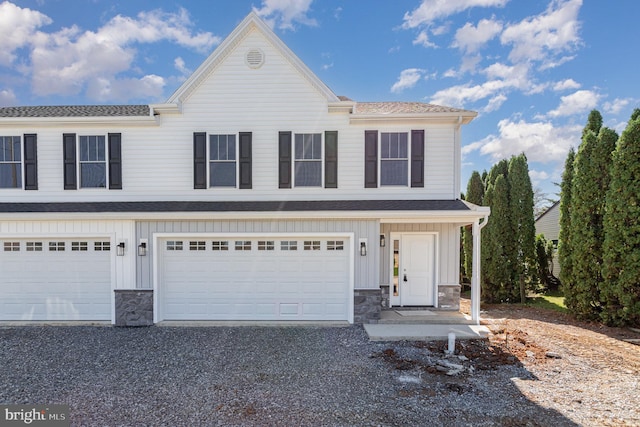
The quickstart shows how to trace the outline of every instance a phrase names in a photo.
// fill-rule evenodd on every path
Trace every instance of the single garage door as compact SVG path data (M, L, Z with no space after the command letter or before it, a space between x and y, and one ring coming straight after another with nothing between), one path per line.
M111 246L108 239L75 239L3 239L0 248L0 320L111 320Z
M211 238L190 237L186 238L171 238L159 240L160 251L159 268L160 275L158 311L158 320L349 320L350 301L350 252L349 239L344 237L281 237L269 237Z

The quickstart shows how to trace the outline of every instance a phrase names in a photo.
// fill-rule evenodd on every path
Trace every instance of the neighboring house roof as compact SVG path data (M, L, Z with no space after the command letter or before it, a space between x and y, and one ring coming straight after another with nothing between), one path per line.
M0 117L22 118L37 117L112 117L135 116L150 116L150 109L149 105L71 105L69 106L34 106L6 107L0 108Z
M329 201L234 201L212 202L188 201L120 202L67 202L45 203L0 203L0 213L34 213L57 212L91 213L100 212L299 212L324 211L472 211L470 207L461 200L331 200Z
M432 104L416 102L356 102L353 113L356 114L410 114L433 113L475 113L470 111Z
M558 200L553 204L546 210L535 219L535 223L536 222L543 218L546 214L550 212L558 206L559 206L560 201Z

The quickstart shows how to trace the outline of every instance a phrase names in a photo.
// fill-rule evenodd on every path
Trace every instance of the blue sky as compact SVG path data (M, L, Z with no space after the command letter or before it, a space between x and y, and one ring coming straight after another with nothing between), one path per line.
M304 0L203 1L157 0L94 0L88 1L33 0L0 2L0 106L37 105L148 103L164 101L253 8L274 28L277 35L337 94L359 101L421 101L478 111L478 117L463 129L463 190L472 171L488 169L497 161L525 151L528 159L533 185L554 198L568 149L577 145L589 111L596 107L603 115L605 124L621 133L634 107L640 107L639 60L638 52L640 1L634 0Z

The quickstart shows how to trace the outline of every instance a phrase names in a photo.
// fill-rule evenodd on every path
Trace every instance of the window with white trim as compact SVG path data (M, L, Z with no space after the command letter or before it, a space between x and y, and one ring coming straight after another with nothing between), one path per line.
M71 246L71 250L74 251L87 251L88 249L88 242L72 242Z
M281 243L280 249L283 251L296 251L298 248L298 242L296 241L283 241L279 242Z
M110 242L108 241L98 241L94 242L94 251L110 251Z
M238 251L250 251L252 248L252 242L250 241L235 241L235 250Z
M49 242L49 251L65 251L65 242Z
M183 249L183 241L167 241L166 244L166 249L169 251L182 251Z
M408 186L409 160L408 133L404 132L396 132L392 133L382 132L380 144L380 186Z
M273 251L275 248L275 242L273 241L258 241L258 250L263 251Z
M80 135L78 141L80 180L80 188L106 188L107 180L106 145L106 139L104 135L94 135L84 136Z
M304 241L304 250L307 251L318 251L321 249L321 245L320 241Z
M0 188L22 188L22 163L21 140L21 136L0 136Z
M210 187L236 187L236 174L237 164L236 166L237 156L236 141L237 139L235 134L223 135L209 135L209 183Z
M43 249L43 243L41 242L26 242L26 251L31 252L41 252Z
M330 251L342 251L344 248L344 241L338 240L334 241L327 241L327 250Z
M20 251L20 242L6 242L5 240L4 245L4 251L7 252L15 252Z
M294 185L298 187L322 187L322 134L317 133L311 134L295 134L294 145L294 151L295 155L294 164Z
M189 250L194 251L202 251L206 250L206 242L204 241L190 241L189 244Z
M227 241L212 241L212 250L215 251L228 251L229 249L229 242Z

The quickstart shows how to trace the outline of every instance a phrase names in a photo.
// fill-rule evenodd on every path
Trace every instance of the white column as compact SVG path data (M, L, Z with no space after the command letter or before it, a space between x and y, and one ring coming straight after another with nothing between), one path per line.
M480 237L481 233L480 228L479 219L476 219L473 224L472 228L473 244L472 270L471 291L471 316L473 321L479 324L480 318L480 261Z

